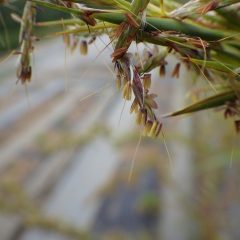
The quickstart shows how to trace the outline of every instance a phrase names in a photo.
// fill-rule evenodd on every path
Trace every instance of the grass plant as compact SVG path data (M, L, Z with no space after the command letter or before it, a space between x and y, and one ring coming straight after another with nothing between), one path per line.
M182 65L186 66L189 72L195 72L199 75L203 75L214 89L217 85L216 91L213 95L210 88L205 91L205 98L187 107L165 116L175 116L212 108L222 107L225 118L233 118L237 132L240 132L240 104L239 100L240 60L240 28L237 23L240 19L240 0L193 0L183 3L176 0L84 0L33 0L26 1L22 16L17 17L13 15L14 20L20 22L19 53L20 59L17 74L18 79L24 84L31 80L31 58L34 42L38 39L34 36L33 29L53 27L52 36L62 35L67 46L73 51L79 44L82 55L87 54L87 47L100 35L107 33L114 48L111 57L115 67L117 88L122 92L123 99L132 102L130 113L136 113L136 122L142 126L144 134L151 137L158 137L162 128L162 123L156 112L158 108L155 99L157 95L152 93L151 82L151 73L153 69L159 68L160 77L165 74L165 67L168 55L173 55L179 60L172 72L172 77L179 77L180 69ZM67 18L41 22L36 21L37 11L43 11L47 8L69 14ZM142 53L134 54L128 50L133 42L148 44L152 44ZM2 5L11 5L11 1L0 1ZM62 31L56 30L60 26L64 26Z

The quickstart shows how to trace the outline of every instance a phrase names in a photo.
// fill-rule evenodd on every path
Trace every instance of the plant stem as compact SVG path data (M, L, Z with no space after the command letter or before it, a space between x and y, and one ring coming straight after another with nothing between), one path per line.
M145 30L148 31L174 31L179 32L195 37L199 37L205 40L218 40L228 36L226 33L200 26L185 22L178 20L166 18L161 18L147 17L146 26ZM110 13L95 13L93 14L96 19L116 24L119 24L125 20L125 16L123 14L119 13L114 14Z

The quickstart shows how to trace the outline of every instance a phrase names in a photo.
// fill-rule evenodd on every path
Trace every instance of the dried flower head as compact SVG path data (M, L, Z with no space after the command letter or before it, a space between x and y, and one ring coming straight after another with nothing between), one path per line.
M141 76L140 77L139 70L133 63L133 55L129 54L125 54L121 59L116 62L115 67L117 70L117 81L122 78L124 79L124 85L122 90L123 94L123 98L126 100L132 100L132 94L134 95L134 99L131 106L130 111L132 113L136 113L136 123L144 127L144 136L157 137L161 129L160 124L155 115L154 110L158 108L156 101L155 103L156 94L149 93L149 89L151 84L151 74L146 73Z

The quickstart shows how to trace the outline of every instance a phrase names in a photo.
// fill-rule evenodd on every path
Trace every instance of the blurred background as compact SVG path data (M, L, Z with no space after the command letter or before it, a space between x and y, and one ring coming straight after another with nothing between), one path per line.
M110 57L112 49L107 36L103 36L90 46L88 55L83 57L78 50L72 54L65 48L62 38L44 39L36 43L32 61L33 75L31 83L26 86L16 83L16 65L18 56L5 57L17 44L18 25L11 20L10 15L11 9L1 6L0 35L1 60L0 68L0 240L33 240L104 239L108 240L135 239L146 240L151 239L176 240L199 239L225 240L240 239L239 221L240 215L239 137L235 132L232 122L224 119L222 112L206 111L189 116L164 119L163 135L157 140L141 137L141 130L135 125L135 116L129 114L129 104L125 103L115 87L115 77ZM152 91L158 94L159 116L183 107L198 94L197 87L191 88L193 76L181 66L180 79L170 77L177 60L169 58L165 77L160 78L157 71L152 73L154 77ZM38 19L43 20L47 17L65 17L44 12ZM209 84L203 78L199 86L209 88ZM21 4L14 6L16 12L21 12Z

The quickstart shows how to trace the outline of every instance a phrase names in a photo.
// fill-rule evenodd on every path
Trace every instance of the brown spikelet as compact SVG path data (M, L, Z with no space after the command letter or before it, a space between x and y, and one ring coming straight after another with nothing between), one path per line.
M148 110L145 109L141 110L142 114L141 124L145 125L146 124L148 115L147 116L147 111Z
M137 112L138 110L138 103L136 98L135 98L132 104L130 109L130 113Z
M27 82L30 82L32 73L32 69L31 66L22 66L20 67L19 67L17 71L17 75L18 79L21 79L21 83L23 84Z
M144 127L143 134L144 136L148 136L149 133L152 127L153 123L151 120L148 120L145 125Z
M128 80L127 84L126 82L123 88L123 98L126 100L131 100L132 95L132 91L131 84Z
M237 120L234 122L236 131L238 134L240 131L240 120Z
M165 65L161 65L159 69L159 73L160 77L164 77L166 73L166 69Z
M131 26L135 28L139 28L140 26L138 22L133 18L132 14L128 13L125 14L125 15L127 19L127 21Z
M199 39L192 38L188 38L187 41L193 45L199 48L205 48L209 47L209 43L199 38Z
M149 73L143 75L145 76L141 77L143 78L143 83L144 89L149 89L151 86L151 74L147 74Z
M155 132L155 137L158 137L161 131L162 127L162 123L159 123L157 128Z
M126 53L128 49L127 47L123 47L121 48L115 49L111 56L113 58L113 62L114 62L118 59L124 56L125 52Z
M138 111L136 115L136 122L139 126L141 124L142 120L142 115L141 111Z
M87 41L83 40L80 42L80 51L81 55L87 55L88 51L88 46Z
M120 74L118 73L116 77L116 84L117 90L120 90L122 85L122 79Z
M172 73L172 77L174 77L179 78L180 72L180 68L181 64L179 63L178 62L175 66L175 67Z
M78 45L78 40L76 39L74 39L72 45L71 43L70 50L72 54L76 49Z
M124 22L120 24L113 33L113 37L112 35L113 38L118 38L123 32L126 28L127 27L127 23L125 22Z
M90 11L86 11L85 10L84 15L81 16L81 19L89 25L91 26L95 26L97 22L96 21L92 15L94 13Z
M93 36L89 39L88 44L91 44L95 42L96 38L96 36Z
M196 12L203 15L204 14L205 14L210 11L214 10L216 7L217 9L218 3L216 0L212 1L209 2L209 3L202 7L198 8Z
M148 134L149 137L155 137L156 131L159 123L157 122L159 121L154 121L151 128L149 133Z

